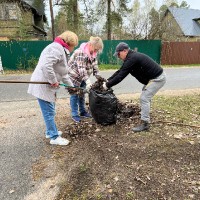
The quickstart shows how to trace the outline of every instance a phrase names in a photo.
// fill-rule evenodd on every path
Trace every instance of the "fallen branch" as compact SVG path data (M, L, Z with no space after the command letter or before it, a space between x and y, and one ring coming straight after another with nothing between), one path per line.
M164 121L158 120L160 121L156 121L152 122L152 124L161 123L173 124L182 126L186 126L196 128L200 128L200 126L191 125L177 122L168 121Z
M134 176L134 180L135 180L144 184L144 185L148 184L140 178L136 176L135 178Z

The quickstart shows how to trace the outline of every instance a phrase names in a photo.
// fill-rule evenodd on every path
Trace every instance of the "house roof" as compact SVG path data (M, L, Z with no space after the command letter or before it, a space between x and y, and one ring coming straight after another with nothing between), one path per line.
M28 6L33 10L39 15L45 15L44 10L44 9L39 6L35 6L38 4L35 5L33 0L22 0L22 3L27 5Z
M36 15L42 16L43 14L43 18L44 22L47 22L47 19L45 14L44 9L38 6L39 7L34 6L34 1L32 0L21 0L22 3L24 7L25 7L32 10L32 12Z
M178 24L183 32L185 36L200 36L200 23L196 20L200 18L200 10L194 9L183 8L169 7L168 9L170 13L171 13Z

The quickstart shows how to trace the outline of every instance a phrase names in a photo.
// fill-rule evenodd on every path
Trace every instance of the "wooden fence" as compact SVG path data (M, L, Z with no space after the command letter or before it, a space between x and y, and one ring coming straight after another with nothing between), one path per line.
M161 64L164 65L181 65L196 64L200 64L200 42L163 42L161 46L162 46L161 53Z

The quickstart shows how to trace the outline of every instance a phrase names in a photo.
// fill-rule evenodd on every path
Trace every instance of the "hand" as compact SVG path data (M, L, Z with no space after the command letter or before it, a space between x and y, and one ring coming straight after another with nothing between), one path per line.
M68 91L70 95L76 94L77 93L77 89L75 88L66 88Z
M85 89L81 89L77 91L77 95L80 97L85 97L83 96L87 93L90 93Z
M107 88L106 83L105 81L103 84L103 89L108 90L108 86Z
M82 92L84 94L88 93L90 92L86 89L83 89Z
M96 79L101 79L103 78L99 75L95 75Z
M57 82L49 85L51 85L51 87L55 87L55 88L59 87L59 82Z

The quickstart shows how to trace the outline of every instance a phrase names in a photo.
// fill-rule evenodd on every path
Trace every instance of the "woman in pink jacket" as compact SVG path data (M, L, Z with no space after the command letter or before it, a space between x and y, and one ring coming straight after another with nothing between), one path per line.
M50 138L50 144L62 145L66 145L70 142L66 139L61 137L62 132L57 130L55 122L55 108L56 92L59 86L60 81L70 86L74 86L68 75L68 64L67 64L70 53L73 51L74 47L78 45L78 38L76 34L70 31L66 31L54 39L54 42L48 45L42 52L40 56L39 61L31 77L31 81L37 81L48 82L51 84L30 84L28 89L28 93L31 94L37 98L42 112L46 127L46 138Z
M75 50L70 59L68 63L69 67L69 74L72 81L75 86L85 88L88 90L90 89L91 83L89 78L92 73L95 77L99 75L98 62L97 56L103 49L103 43L101 38L99 37L93 37L91 36L89 41L85 43L82 43L79 48ZM70 102L72 119L76 122L80 122L81 118L79 117L87 117L85 118L91 117L89 113L86 111L85 106L85 96L79 96L76 94L71 94L70 98Z

